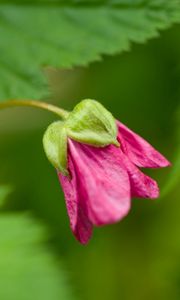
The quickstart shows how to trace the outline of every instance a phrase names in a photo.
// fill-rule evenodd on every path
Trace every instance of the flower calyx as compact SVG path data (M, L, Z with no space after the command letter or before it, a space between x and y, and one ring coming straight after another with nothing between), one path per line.
M116 122L112 114L102 105L98 102L90 99L86 99L77 104L73 110L64 121L58 121L51 124L47 129L44 135L43 139L43 143L44 149L48 159L56 169L64 175L68 177L67 143L69 138L78 142L85 144L91 145L95 147L104 147L112 144L119 147L119 144L117 140L117 127Z

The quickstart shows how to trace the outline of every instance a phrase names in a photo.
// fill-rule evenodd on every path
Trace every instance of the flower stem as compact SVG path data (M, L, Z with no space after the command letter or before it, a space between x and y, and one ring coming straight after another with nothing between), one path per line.
M26 99L28 100L9 100L5 102L1 102L0 105L0 110L3 109L5 109L11 107L26 106L40 108L46 110L47 110L54 113L59 116L63 119L66 119L69 113L69 112L51 104L44 102L37 101Z

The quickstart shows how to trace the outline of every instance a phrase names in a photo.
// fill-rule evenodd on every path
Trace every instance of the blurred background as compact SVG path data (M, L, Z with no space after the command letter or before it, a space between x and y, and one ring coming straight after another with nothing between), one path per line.
M180 26L175 26L162 34L160 38L152 40L145 45L132 45L132 51L114 57L104 56L102 62L92 63L86 68L79 68L68 71L60 71L49 68L46 72L54 96L47 100L66 109L71 110L77 102L88 97L102 102L114 115L118 119L149 141L173 163L173 167L159 170L144 170L159 182L161 190L161 198L155 201L140 199L133 199L131 212L122 222L106 227L95 229L93 238L87 246L80 245L74 238L70 230L63 194L55 171L46 159L42 145L42 137L47 126L56 119L50 113L29 108L24 109L20 108L0 112L0 184L4 186L5 194L7 185L11 187L11 192L4 207L4 211L30 211L35 218L47 227L48 235L48 245L62 264L68 279L68 283L76 299L89 300L129 300L133 299L144 300L180 300L180 221L179 150L179 123L180 115L178 107L180 103Z

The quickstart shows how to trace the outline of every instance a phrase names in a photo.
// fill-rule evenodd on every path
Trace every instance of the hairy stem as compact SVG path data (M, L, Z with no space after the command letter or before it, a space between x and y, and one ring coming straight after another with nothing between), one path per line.
M11 107L15 107L26 106L40 108L46 110L47 110L54 113L59 116L63 119L66 119L69 113L69 112L51 104L49 104L45 102L35 101L27 99L28 100L9 100L5 102L1 102L0 105L0 110L3 109L9 108Z

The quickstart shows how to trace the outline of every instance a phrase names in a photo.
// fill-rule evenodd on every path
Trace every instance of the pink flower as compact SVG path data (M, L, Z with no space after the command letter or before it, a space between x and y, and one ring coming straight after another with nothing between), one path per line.
M169 161L157 151L147 142L124 125L117 120L118 132L118 140L121 148L111 145L101 148L96 147L79 143L69 138L68 139L68 168L71 175L71 179L58 173L59 178L64 191L67 209L70 220L70 226L75 236L82 244L86 244L91 237L93 226L99 226L113 223L119 221L127 215L130 209L132 197L149 198L153 199L159 197L159 189L156 181L145 175L137 167L154 168L166 167L170 165Z

